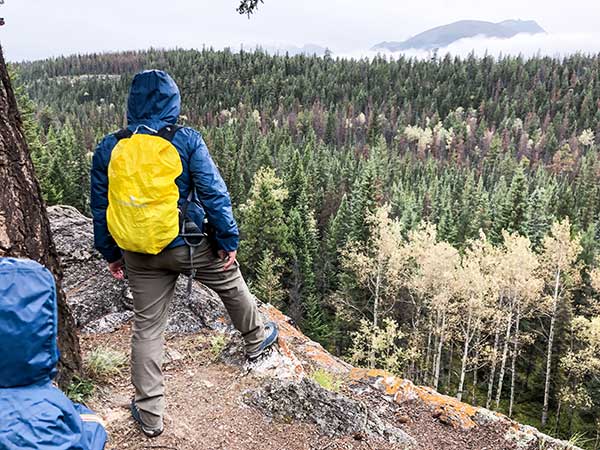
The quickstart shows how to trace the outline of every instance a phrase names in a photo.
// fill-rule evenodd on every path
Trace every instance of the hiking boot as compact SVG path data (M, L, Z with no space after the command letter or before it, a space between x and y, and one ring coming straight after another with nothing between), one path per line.
M162 433L164 429L163 427L159 428L151 428L146 426L142 421L141 417L140 412L134 400L132 400L131 403L130 408L133 419L140 425L142 431L147 437L152 438L157 437Z
M251 352L247 352L247 358L251 361L255 360L259 357L277 341L279 332L278 331L277 324L274 322L267 322L264 326L265 337L263 341L260 345L256 350Z

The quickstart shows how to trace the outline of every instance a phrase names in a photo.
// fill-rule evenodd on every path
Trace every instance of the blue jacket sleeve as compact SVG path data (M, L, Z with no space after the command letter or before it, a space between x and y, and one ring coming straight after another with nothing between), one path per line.
M94 231L94 243L95 247L109 263L119 260L122 256L122 252L119 248L109 232L106 219L106 212L108 205L108 176L107 171L112 149L116 143L114 136L108 136L99 144L94 153L91 172L91 193L90 200L93 219Z
M191 151L189 167L192 179L198 196L206 213L209 222L215 229L218 248L227 251L237 250L239 242L239 231L233 215L231 201L226 185L213 161L201 136L197 133L193 133L190 139L190 147Z

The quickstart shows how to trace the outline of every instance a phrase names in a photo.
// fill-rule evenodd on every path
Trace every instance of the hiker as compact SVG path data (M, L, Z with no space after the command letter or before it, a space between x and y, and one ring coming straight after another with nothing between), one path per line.
M252 360L257 358L277 340L278 332L274 322L263 323L254 300L240 272L236 256L239 240L238 228L233 216L230 197L226 186L199 132L191 128L176 125L180 112L180 92L173 79L164 71L151 70L138 73L133 79L127 105L127 128L105 137L94 152L91 174L91 208L93 213L95 245L107 261L110 272L116 279L123 279L126 271L133 296L134 316L132 331L131 374L136 396L131 403L132 415L148 438L158 436L163 432L164 394L164 381L161 367L168 310L179 274L188 275L188 296L191 292L191 279L195 278L216 292L222 300L236 329L240 331L245 341L246 356Z

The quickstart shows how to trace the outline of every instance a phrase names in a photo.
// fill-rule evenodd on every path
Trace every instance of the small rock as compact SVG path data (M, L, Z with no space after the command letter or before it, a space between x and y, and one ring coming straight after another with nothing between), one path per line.
M537 442L537 438L531 430L521 429L517 427L511 427L508 431L505 436L506 441L515 443L519 449L526 449L528 448Z
M488 409L484 408L479 408L473 417L474 422L478 424L483 426L498 422L506 419L500 415Z
M412 421L412 420L408 415L402 414L396 416L399 423L404 424L411 423Z
M109 333L114 331L133 318L133 311L123 311L121 312L110 313L105 316L87 323L82 330L83 333L91 334L100 333Z
M184 355L174 348L166 348L165 352L165 356L164 363L171 363L185 359Z

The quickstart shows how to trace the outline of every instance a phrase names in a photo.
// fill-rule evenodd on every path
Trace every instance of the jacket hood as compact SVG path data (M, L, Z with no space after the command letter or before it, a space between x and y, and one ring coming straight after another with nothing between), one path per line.
M158 70L148 70L136 74L132 82L128 100L128 110L127 114L128 124L131 128L140 125L145 125L157 130L171 124L175 124L180 114L181 103L180 92L175 82L166 72Z
M0 258L0 362L0 388L24 386L40 382L49 382L55 373L55 367L59 357L56 340L57 336L57 313L55 281L49 271L38 263L28 260L8 258Z

